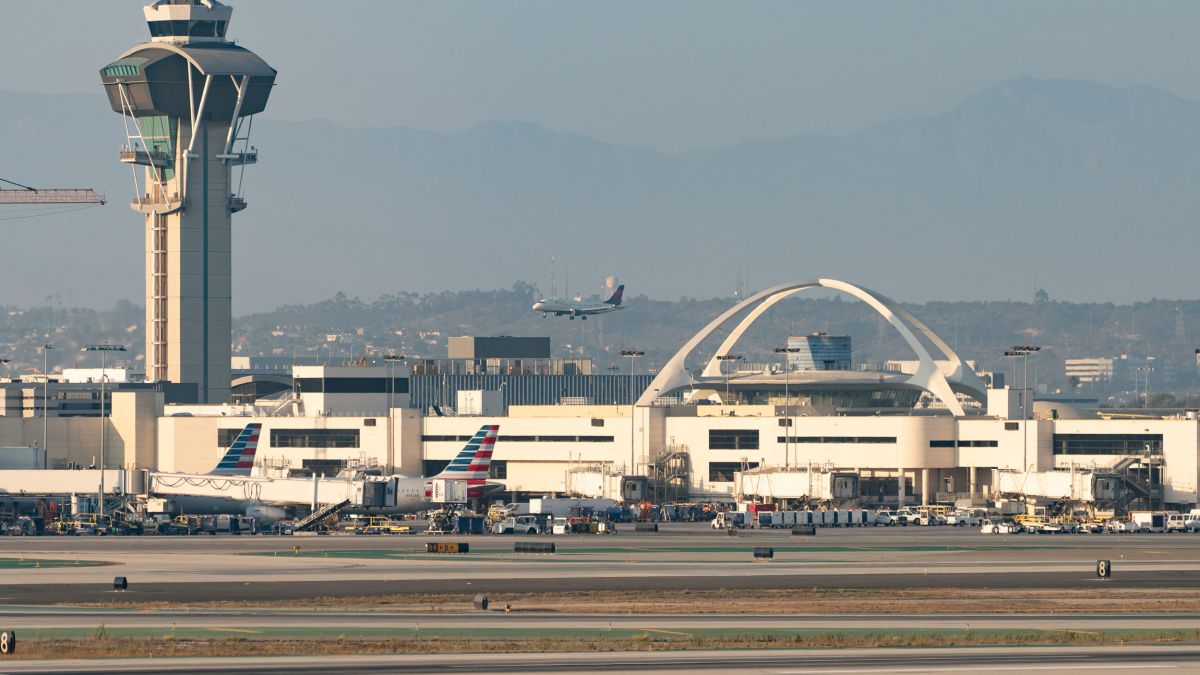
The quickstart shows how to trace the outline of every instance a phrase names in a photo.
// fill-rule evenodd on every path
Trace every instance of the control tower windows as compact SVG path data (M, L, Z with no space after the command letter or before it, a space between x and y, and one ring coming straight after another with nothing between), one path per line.
M179 20L164 21L152 21L148 22L151 37L211 37L224 38L226 31L226 21L218 21L199 20L195 21Z

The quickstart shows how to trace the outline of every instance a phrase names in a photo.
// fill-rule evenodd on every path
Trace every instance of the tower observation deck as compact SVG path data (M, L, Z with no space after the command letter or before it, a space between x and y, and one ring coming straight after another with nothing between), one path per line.
M257 150L248 143L254 115L265 109L277 72L256 54L225 39L233 9L215 0L159 0L143 8L151 40L129 49L99 71L113 111L122 114L127 138L118 158L133 169L135 197L131 207L145 216L146 318L146 373L149 380L196 384L200 402L219 403L229 399L230 373L232 245L230 215L247 207L241 190L244 167L257 161Z

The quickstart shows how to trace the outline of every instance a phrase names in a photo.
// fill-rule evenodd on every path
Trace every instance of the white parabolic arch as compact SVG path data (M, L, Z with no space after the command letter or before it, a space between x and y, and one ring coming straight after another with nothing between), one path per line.
M919 362L917 371L908 377L908 383L925 389L940 399L954 415L962 417L965 413L954 392L956 388L986 404L986 387L982 381L943 340L910 313L885 296L860 286L837 280L821 278L814 281L784 284L757 293L725 311L690 339L664 366L636 403L641 406L651 405L655 398L681 388L691 386L695 381L686 369L686 360L699 345L715 331L748 308L752 308L722 343L700 375L700 381L720 378L720 357L727 355L746 331L771 307L787 297L814 288L827 288L847 293L868 305L893 326L913 351ZM914 330L927 338L946 358L940 362L934 359L915 334Z

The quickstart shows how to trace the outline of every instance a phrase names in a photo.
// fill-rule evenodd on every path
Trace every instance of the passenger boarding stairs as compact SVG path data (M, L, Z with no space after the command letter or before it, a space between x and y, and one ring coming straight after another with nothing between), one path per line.
M306 517L297 522L294 531L299 532L306 531L314 527L325 519L339 512L350 504L350 500L348 499L332 504L328 504L319 508Z
M652 466L653 494L658 503L664 503L672 501L678 501L687 497L691 471L690 464L690 453L686 445L671 445L666 448L663 453L657 456Z
M1135 501L1144 500L1146 508L1152 508L1155 503L1161 504L1164 496L1164 488L1162 478L1163 466L1162 457L1159 453L1146 455L1128 456L1119 460L1110 467L1096 472L1094 478L1112 480L1120 488L1111 503L1113 513L1124 516Z

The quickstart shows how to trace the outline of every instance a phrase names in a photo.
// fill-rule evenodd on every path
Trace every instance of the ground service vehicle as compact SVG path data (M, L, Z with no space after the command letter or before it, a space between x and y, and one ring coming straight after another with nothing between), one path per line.
M1171 513L1167 515L1166 532L1183 532L1187 530L1187 523L1190 517L1188 515L1179 513Z
M954 512L946 515L946 524L962 527L979 527L982 523L982 518L974 513L966 512Z
M1131 513L1131 520L1137 524L1139 531L1143 532L1162 533L1167 531L1169 513L1165 512L1143 511L1136 511Z
M1116 533L1135 533L1139 531L1139 527L1138 523L1132 520L1121 520L1115 518L1108 521L1106 526L1108 531Z
M110 527L110 521L107 516L101 516L90 514L79 514L73 517L69 522L74 534L79 535L100 535L107 534Z
M1015 523L999 520L985 519L981 522L980 529L981 533L990 534L1015 534L1021 531L1020 526Z
M501 520L494 524L493 531L496 534L541 534L543 531L540 517L533 515L522 515Z
M408 525L384 516L368 516L370 517L356 519L354 526L354 532L362 534L395 534L408 533L412 528Z
M712 522L711 527L714 529L742 529L747 526L746 513L733 511L719 512Z

